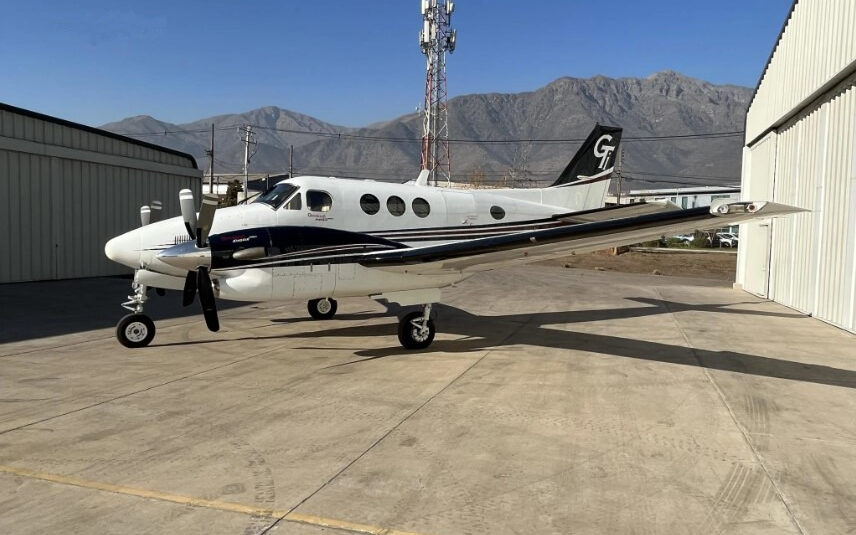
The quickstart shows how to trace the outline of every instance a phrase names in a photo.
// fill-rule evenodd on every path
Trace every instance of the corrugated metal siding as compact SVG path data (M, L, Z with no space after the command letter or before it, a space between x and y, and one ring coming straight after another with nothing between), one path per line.
M138 159L183 167L193 167L188 159L178 154L156 150L127 141L96 134L96 133L46 121L7 110L0 110L0 135L11 138L20 139L75 149L132 157Z
M819 258L816 303L816 315L838 325L853 329L852 319L855 303L849 298L853 293L853 242L854 230L852 225L854 206L852 193L853 181L852 159L856 144L853 133L856 90L852 87L847 91L836 95L824 106L827 112L824 186L819 192L823 195L823 211L818 214L820 229L820 247L823 258Z
M0 224L4 230L4 254L0 255L0 283L98 276L128 273L128 269L108 260L102 251L107 239L139 226L139 207L156 199L163 202L165 217L179 215L178 190L190 187L199 199L201 188L201 171L194 177L86 161L83 152L80 160L0 149ZM115 139L34 118L0 110L0 136L35 142L118 155L134 154L148 161L171 164L183 168L193 167L189 159Z
M777 136L778 144L773 201L808 208L811 212L774 220L771 249L770 298L851 331L856 331L856 87L852 84L828 96L782 127ZM750 152L761 151L762 147L752 146Z
M853 29L856 25L856 2L852 0L800 0L795 6L758 87L746 120L747 140L755 139L771 126L776 124L828 82L844 71L856 61L856 39L853 34Z

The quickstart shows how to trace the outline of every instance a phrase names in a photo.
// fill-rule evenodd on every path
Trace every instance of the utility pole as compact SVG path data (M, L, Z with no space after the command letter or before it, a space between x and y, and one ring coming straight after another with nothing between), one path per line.
M209 165L209 193L213 193L214 185L214 144L214 125L212 122L211 127L211 131L210 150L206 151L206 155L208 155L210 160Z
M622 165L624 157L624 149L623 147L619 150L617 166L618 183L617 204L621 206L622 184L623 180L622 171Z
M290 147L289 169L289 178L291 178L294 176L293 167L293 155L294 153L293 148L293 143Z
M438 172L451 186L451 168L448 135L448 114L446 76L446 53L454 51L456 43L456 31L450 28L451 15L456 5L450 0L421 0L421 11L423 18L423 27L419 35L420 47L426 58L426 76L422 142L421 147L421 168L429 171L429 183L437 186Z
M249 150L251 144L255 145L257 143L252 138L253 134L251 125L247 124L244 127L244 136L242 140L245 144L244 167L243 166L244 178L243 185L244 197L245 204L248 197L248 168L251 156Z

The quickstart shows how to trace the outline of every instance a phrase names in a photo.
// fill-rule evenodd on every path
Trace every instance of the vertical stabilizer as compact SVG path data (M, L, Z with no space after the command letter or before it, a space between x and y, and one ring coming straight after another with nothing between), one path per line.
M622 132L621 128L596 124L594 128L578 151L558 178L550 187L560 187L578 185L608 180L611 178L619 148Z

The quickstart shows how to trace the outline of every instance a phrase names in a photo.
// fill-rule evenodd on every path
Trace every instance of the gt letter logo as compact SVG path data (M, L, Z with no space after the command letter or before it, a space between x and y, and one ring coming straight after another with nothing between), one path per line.
M610 156L615 149L615 145L607 145L603 142L611 142L613 138L610 134L605 134L599 138L595 144L594 151L595 156L601 159L599 166L600 169L605 169Z

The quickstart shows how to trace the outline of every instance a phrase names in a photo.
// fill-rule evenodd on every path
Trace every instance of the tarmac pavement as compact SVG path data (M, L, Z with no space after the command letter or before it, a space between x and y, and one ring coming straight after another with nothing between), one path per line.
M0 286L0 532L5 533L411 533L421 534L604 533L846 533L856 531L856 336L785 308L710 281L528 266L480 274L444 292L435 344L421 353L402 350L396 337L396 309L362 298L339 300L339 314L331 321L310 321L303 302L264 303L221 309L221 332L207 332L197 308L180 309L177 292L150 299L159 334L149 348L130 350L117 344L113 332L130 281L112 278Z

